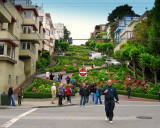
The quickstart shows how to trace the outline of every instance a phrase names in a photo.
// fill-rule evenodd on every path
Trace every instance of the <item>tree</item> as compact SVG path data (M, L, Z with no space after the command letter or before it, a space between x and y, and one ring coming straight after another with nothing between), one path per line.
M155 0L155 6L152 11L152 20L150 29L149 34L149 46L150 52L154 53L156 56L156 54L160 54L160 38L159 40L160 34L160 28L159 30L160 26L160 15L159 17L160 11L160 0Z
M68 49L69 45L69 43L67 42L61 42L60 41L59 46L63 51L66 51Z
M70 39L70 37L69 37L71 33L69 33L71 32L67 30L66 26L64 26L64 41L68 42Z
M155 84L157 84L157 73L160 68L160 56L157 57L151 56L150 63L149 65L152 73L154 74Z
M149 66L148 65L150 62L151 55L148 53L141 53L139 56L139 65L142 69L143 78L143 82L145 82L146 78L145 77L145 68Z
M135 13L132 9L132 6L130 6L127 4L125 5L124 5L116 7L116 9L115 9L110 13L108 17L108 20L111 24L111 22L115 22L117 20L115 19L120 19L124 17L125 15L130 16L140 16L136 14Z
M138 23L134 26L133 33L135 37L136 42L135 43L139 45L147 46L148 42L148 36L149 28L151 25L151 21L152 17L150 13L151 12L148 12L147 17L148 18L144 20L140 20L142 21Z
M123 65L125 65L125 61L126 61L124 57L122 55L122 50L118 50L114 53L114 57Z

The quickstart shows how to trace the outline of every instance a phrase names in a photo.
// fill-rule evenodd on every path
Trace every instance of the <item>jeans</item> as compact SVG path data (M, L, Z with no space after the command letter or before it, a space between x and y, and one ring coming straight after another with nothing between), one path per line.
M130 96L131 92L129 90L128 92L128 98L130 98Z
M113 100L105 100L105 107L106 115L109 119L109 121L112 121L113 117L113 112L115 105L115 101Z
M12 106L15 106L15 102L14 97L15 96L11 95Z
M96 103L96 97L97 97L95 93L91 92L91 101L92 105L94 103Z
M70 96L69 100L70 98L70 104L71 102L71 94Z
M80 104L82 107L82 102L83 100L83 105L85 105L86 97L87 96L81 96Z
M98 98L101 105L102 103L101 96L97 96L96 103L97 105L98 103Z

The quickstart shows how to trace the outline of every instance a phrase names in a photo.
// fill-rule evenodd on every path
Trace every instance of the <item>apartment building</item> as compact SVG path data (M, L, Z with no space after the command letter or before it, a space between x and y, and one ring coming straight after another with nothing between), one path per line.
M96 37L97 34L102 32L106 32L106 24L99 24L101 25L96 25L93 33L91 33L91 37Z
M32 4L31 0L11 0L11 2L15 5L31 5Z
M64 24L60 23L55 23L53 24L55 31L55 39L58 40L62 38L64 38Z
M8 0L3 0L0 3L0 54L0 89L1 87L0 92L1 93L5 91L6 93L9 87L10 86L14 84L15 88L22 84L25 80L25 79L36 71L36 62L38 59L40 55L42 48L42 44L44 36L43 29L43 27L40 21L37 10L34 6L27 6L19 5L15 6Z
M43 49L46 51L50 51L51 55L53 53L54 49L55 40L55 36L54 32L55 34L54 30L55 31L52 20L50 13L44 13L43 7L38 7L38 11L40 18L40 19L42 23L46 33L45 34L44 39L45 39L43 43Z

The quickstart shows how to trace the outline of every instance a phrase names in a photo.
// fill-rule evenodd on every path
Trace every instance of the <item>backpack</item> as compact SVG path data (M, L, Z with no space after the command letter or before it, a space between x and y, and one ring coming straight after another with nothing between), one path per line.
M70 86L70 91L68 92L72 93L72 88Z

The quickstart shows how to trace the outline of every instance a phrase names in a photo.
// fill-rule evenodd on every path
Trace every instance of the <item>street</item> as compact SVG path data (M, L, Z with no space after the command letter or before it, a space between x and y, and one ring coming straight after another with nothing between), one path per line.
M8 128L6 127L15 128L29 128L27 127L34 128L98 128L110 127L115 128L149 128L153 127L155 128L159 128L160 120L160 113L159 109L160 107L160 103L158 102L154 102L132 101L122 100L119 105L117 103L114 112L114 124L111 124L107 121L105 121L105 117L104 104L102 105L93 105L89 103L84 107L80 107L79 105L79 101L78 99L74 99L71 106L65 106L61 107L55 106L36 108L26 108L16 107L8 109L0 109L0 126L3 128ZM139 116L148 117L153 118L151 119L142 119L136 118Z

